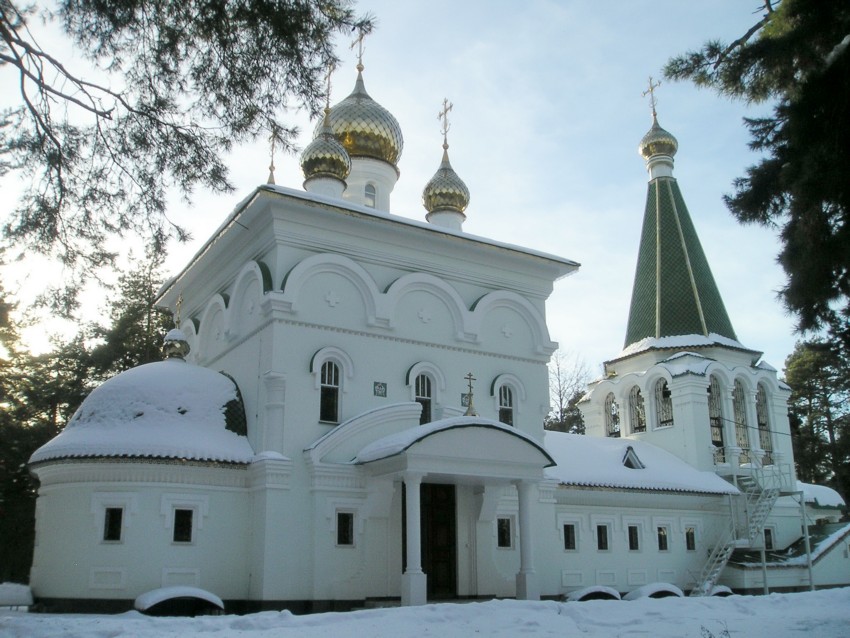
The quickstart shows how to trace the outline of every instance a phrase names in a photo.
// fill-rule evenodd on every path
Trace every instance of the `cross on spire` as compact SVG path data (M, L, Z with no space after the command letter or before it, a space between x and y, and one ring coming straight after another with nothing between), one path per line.
M450 125L448 119L448 113L453 109L453 104L446 98L443 99L443 107L438 114L438 118L441 122L441 132L444 138L444 148L447 148L447 134L450 129Z
M464 378L467 380L468 386L468 395L467 409L464 416L478 416L478 414L474 407L473 400L473 387L472 383L477 380L470 371Z
M276 128L274 125L269 138L270 142L270 156L269 175L267 183L273 185L275 184L274 171L275 169L274 160L276 137Z
M358 60L357 69L362 72L363 68L362 60L364 49L364 40L368 32L362 25L357 27L358 35L349 47L353 49L357 46L357 54Z
M325 110L328 111L330 108L331 82L332 73L335 71L335 66L332 62L328 67L326 74L326 106Z
M649 76L648 81L648 89L642 92L642 97L650 96L650 105L653 117L654 119L657 115L656 110L657 103L657 99L655 96L655 89L661 85L661 81L653 82L652 76Z

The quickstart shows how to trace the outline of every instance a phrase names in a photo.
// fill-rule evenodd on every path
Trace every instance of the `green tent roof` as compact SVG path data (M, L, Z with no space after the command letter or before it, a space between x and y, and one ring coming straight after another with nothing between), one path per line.
M673 177L654 178L649 185L626 336L625 348L643 339L687 335L708 335L713 333L738 341L735 334L678 185Z

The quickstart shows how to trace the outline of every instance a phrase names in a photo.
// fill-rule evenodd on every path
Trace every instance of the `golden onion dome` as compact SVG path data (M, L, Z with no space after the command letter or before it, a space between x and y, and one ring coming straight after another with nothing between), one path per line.
M639 146L639 153L647 160L654 156L660 155L675 156L678 148L678 143L675 137L658 124L657 118L653 111L653 123L650 129L641 140Z
M367 157L382 160L396 167L403 148L403 138L401 129L395 117L367 94L362 76L362 65L358 65L358 75L354 90L351 94L331 109L328 119L334 135L351 157Z
M455 172L450 163L447 150L449 146L444 142L443 147L444 151L442 161L436 173L423 189L422 199L424 207L430 213L442 210L450 210L463 213L469 204L470 193L466 185Z
M329 124L329 109L325 108L325 115L314 139L305 149L302 154L300 164L306 180L315 177L331 177L344 181L350 172L351 166L350 156L344 147L337 141Z

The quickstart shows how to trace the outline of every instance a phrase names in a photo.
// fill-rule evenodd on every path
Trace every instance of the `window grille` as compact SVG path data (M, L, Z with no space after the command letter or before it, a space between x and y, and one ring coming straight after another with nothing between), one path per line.
M376 208L376 187L372 184L367 184L364 190L364 194L365 206L372 208Z
M507 425L513 426L513 393L510 387L506 385L501 385L499 392L499 421Z
M769 423L767 399L767 394L763 385L759 383L756 398L756 403L757 421L760 446L764 452L763 465L773 465L773 449Z
M629 414L631 426L631 430L633 433L646 431L646 422L645 409L643 397L639 387L634 385L629 394Z
M335 363L331 361L326 361L322 366L321 372L320 399L320 421L331 423L337 423L339 420L339 391L340 387L339 380L339 366Z
M696 551L695 532L695 527L688 527L685 529L686 551Z
M575 524L570 523L566 523L563 525L564 539L564 550L574 550L577 548L576 535L576 528Z
M628 525L628 542L630 551L639 551L639 531L638 526L634 525Z
M736 444L741 450L739 460L740 464L750 463L750 448L746 410L745 392L742 383L736 379L734 386L733 393L733 402L735 423L736 439Z
M606 432L608 437L620 437L620 422L619 407L616 401L613 393L609 393L606 398L605 403L605 410Z
M655 400L657 419L657 427L670 427L674 425L672 400L670 391L667 382L663 379L659 379L655 385Z
M432 418L432 383L430 377L424 374L421 374L416 377L415 384L415 400L421 405L420 424L425 424L431 422Z
M709 416L711 435L711 440L714 447L714 463L725 463L724 423L722 411L722 390L718 379L715 375L711 375L708 391Z

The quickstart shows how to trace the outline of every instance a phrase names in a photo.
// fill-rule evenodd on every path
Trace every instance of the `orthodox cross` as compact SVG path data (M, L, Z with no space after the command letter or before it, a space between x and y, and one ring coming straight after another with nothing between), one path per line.
M330 109L329 105L331 92L331 76L335 69L335 64L329 64L326 75L326 112Z
M358 71L362 71L363 69L362 59L364 47L363 43L365 38L367 34L366 30L361 26L357 28L358 34L357 38L354 40L350 46L351 50L357 47L358 54L357 52L358 62L357 67Z
M441 122L441 132L444 137L444 145L447 145L447 133L450 129L450 125L448 119L448 113L453 109L453 104L444 97L442 110L438 114L438 118Z
M470 372L464 377L467 381L468 385L468 398L467 409L464 416L478 416L477 412L474 407L473 402L473 389L472 382L476 380L473 376L471 372Z
M275 166L274 165L274 160L276 137L276 128L274 125L269 138L270 142L270 156L269 175L267 183L273 185L275 184L274 175Z
M648 83L648 89L642 92L642 97L650 96L650 104L652 112L653 117L656 117L657 113L656 114L657 99L654 94L656 88L657 88L661 85L661 81L653 82L652 76L649 76Z

